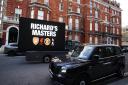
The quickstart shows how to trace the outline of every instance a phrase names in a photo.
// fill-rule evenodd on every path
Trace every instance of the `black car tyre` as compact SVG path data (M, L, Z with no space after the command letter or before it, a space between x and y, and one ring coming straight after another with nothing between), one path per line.
M81 80L79 83L79 85L86 85L86 84L85 80Z
M45 63L49 63L51 60L50 56L44 56L43 61Z
M88 83L85 77L80 77L82 78L77 78L76 83L75 81L75 85L88 85Z
M124 67L120 67L117 74L119 78L120 76L120 78L124 77L125 70Z
M6 54L8 54L8 56L15 56L16 55L15 51L10 51Z

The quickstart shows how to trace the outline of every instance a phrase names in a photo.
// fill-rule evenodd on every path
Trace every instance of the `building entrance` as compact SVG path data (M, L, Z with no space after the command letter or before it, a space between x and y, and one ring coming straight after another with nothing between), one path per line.
M17 28L13 27L9 29L8 42L9 43L17 42L18 36L18 32Z

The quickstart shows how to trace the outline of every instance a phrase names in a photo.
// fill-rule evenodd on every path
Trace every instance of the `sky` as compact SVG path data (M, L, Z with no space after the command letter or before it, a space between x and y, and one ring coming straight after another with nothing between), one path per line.
M120 7L122 10L122 27L128 26L128 0L115 0L120 3Z

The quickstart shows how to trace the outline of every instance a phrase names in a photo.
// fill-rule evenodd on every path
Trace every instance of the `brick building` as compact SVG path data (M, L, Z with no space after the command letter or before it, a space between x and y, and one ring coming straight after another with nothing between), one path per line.
M3 40L4 40L6 44L17 41L18 37L18 32L19 28L18 27L19 19L20 15L21 17L25 17L43 20L53 21L60 22L65 22L66 26L65 30L65 36L66 40L72 41L75 43L73 44L84 43L95 43L114 44L121 44L121 11L120 4L115 1L105 0L8 0L7 3L6 11L6 15L4 16L3 25L3 29L7 31L3 33Z
M6 5L6 1L8 0L0 0L0 38L2 38L2 32L3 28L2 30L3 26L3 16L5 13Z
M128 45L128 26L124 27L122 29L122 45Z
M85 36L86 40L85 41L92 43L98 43L113 44L117 44L117 45L121 44L121 13L120 4L115 1L105 0L96 0L94 1L90 0L91 1L87 0L89 2L86 2L91 4L87 5L90 7L86 7L85 10L84 14L86 18L85 19L85 28L84 26L85 32Z

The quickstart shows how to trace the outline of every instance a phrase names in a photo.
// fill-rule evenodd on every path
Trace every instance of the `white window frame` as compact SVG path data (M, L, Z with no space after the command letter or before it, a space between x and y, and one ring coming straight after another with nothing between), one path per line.
M89 43L92 43L93 39L92 35L90 35L89 39Z
M63 7L64 9L63 4L61 1L59 4L59 11L63 11Z
M119 29L117 27L117 34L119 34Z
M105 15L105 16L105 20L107 23L108 19L107 15Z
M38 1L36 0L31 0L31 3L36 2Z
M90 9L90 16L92 16L92 9Z
M77 3L80 4L82 2L79 0L77 0Z
M34 9L32 9L31 12L31 16L30 16L33 20L34 16Z
M77 13L80 13L80 7L77 7Z
M38 10L38 14L37 19L44 20L44 11L40 10Z
M0 26L2 24L2 20L0 20Z
M119 18L117 18L117 24L119 24Z
M4 1L2 0L1 3L2 7L4 5Z
M115 32L115 28L113 26L113 35Z
M77 33L75 35L75 41L79 41L79 37Z
M94 2L93 5L94 9L96 6L96 2Z
M91 0L90 1L90 7L91 9L93 4Z
M64 22L64 18L62 16L60 17L59 18L59 22Z
M22 9L18 8L15 8L15 16L14 14L16 21L19 21L19 18L22 14Z
M0 13L0 18L2 18L2 13Z
M49 22L49 16L50 16L48 12L47 14L47 19Z
M112 10L112 15L114 15L114 10Z
M79 28L79 19L77 17L75 20L75 27L77 31Z
M72 7L70 5L68 8L68 12L72 12Z
M2 5L1 7L1 13L3 10Z
M116 10L115 12L115 16L117 14Z
M90 22L90 31L92 31L92 22Z
M95 44L98 44L98 37L96 35L95 40Z
M68 40L72 40L72 34L70 34L69 33Z
M95 22L95 31L98 31L98 22Z
M106 6L105 8L105 12L108 12L108 8Z
M98 12L99 11L95 10L95 18L98 18Z
M105 32L108 32L108 27L106 25L105 30Z
M44 4L49 5L49 0L44 0Z
M69 24L68 22L69 26L69 30L72 30L72 17L69 17Z
M22 9L18 8L15 8L15 14L17 14L21 15L22 13Z
M115 18L113 18L113 22L115 23Z

